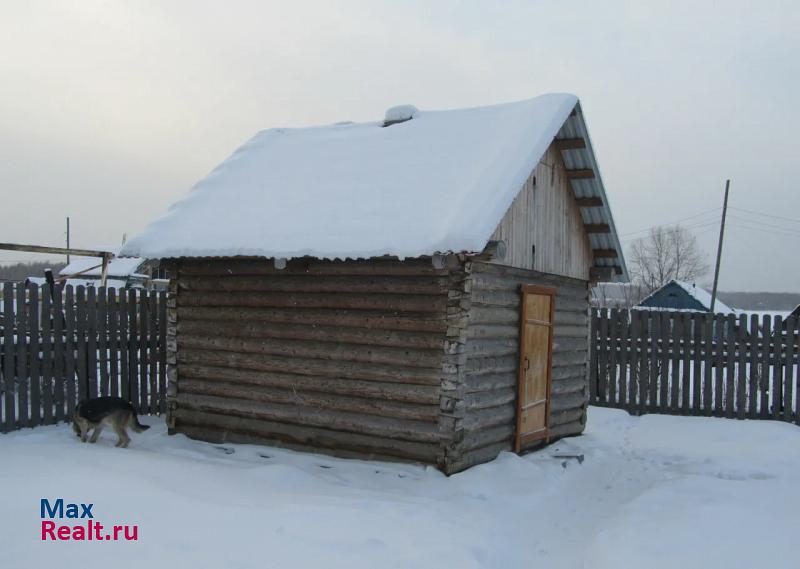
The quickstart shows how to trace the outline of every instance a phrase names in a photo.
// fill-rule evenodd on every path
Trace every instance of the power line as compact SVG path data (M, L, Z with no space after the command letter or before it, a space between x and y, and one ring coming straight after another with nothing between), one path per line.
M622 234L622 236L626 236L646 232L652 229L669 225L673 225L709 214L721 210L721 207L717 207L712 209L701 212L697 214L673 221L669 222L666 222L635 231Z
M746 229L772 235L789 237L800 238L800 233L793 233L777 231L764 229L762 228L743 225L739 223L731 224L734 227L741 229Z
M764 213L752 210L730 206L730 209L733 209L739 211L772 218L784 220L796 223L800 223L800 219L792 218L771 214Z
M800 236L800 229L798 229L777 225L773 223L761 221L761 220L743 217L729 214L731 218L746 223L754 224L758 226L772 230L796 234Z
M705 221L695 224L680 226L684 229L690 230L699 229L711 226L717 226L720 221L716 219L712 219L714 220ZM629 237L626 239L622 239L621 242L627 243L638 240L642 237ZM661 225L654 226L648 229L655 229L669 224Z

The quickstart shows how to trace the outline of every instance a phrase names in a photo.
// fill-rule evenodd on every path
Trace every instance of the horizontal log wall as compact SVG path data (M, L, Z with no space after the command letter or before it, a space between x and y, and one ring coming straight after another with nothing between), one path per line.
M170 425L173 431L212 441L257 442L322 451L344 456L393 458L438 463L453 434L453 418L447 414L456 412L455 383L446 379L456 374L456 364L448 334L449 320L458 317L460 297L451 290L462 287L463 273L435 269L429 261L326 262L301 260L291 261L281 271L265 260L222 259L174 261L176 303L168 316L172 324L169 339L176 351L171 355Z
M464 338L459 351L465 355L463 370L464 416L460 423L459 445L449 451L449 471L456 471L493 458L502 450L512 450L515 429L519 350L520 300L520 284L537 284L557 287L554 336L550 428L551 438L579 434L584 430L588 388L587 364L589 331L588 310L588 289L585 281L473 261L467 268L469 273L468 286L471 301L464 331Z

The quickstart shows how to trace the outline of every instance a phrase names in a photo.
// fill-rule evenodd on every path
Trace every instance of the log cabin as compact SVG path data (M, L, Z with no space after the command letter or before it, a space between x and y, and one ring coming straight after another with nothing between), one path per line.
M172 276L168 334L168 430L204 440L268 444L347 457L412 461L435 465L448 475L493 459L502 451L523 452L584 431L588 393L589 283L627 279L625 261L580 104L575 95L550 94L519 102L463 110L421 111L409 105L389 109L383 121L261 131L195 186L189 194L125 246L121 254L162 260Z

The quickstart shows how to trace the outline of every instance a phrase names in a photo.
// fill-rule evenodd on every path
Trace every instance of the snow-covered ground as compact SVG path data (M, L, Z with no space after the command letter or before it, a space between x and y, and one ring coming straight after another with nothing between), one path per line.
M158 419L142 419L155 427L136 436L128 450L113 448L114 435L106 432L96 445L80 444L66 424L0 435L0 565L7 567L96 567L289 568L293 567L358 568L426 567L553 568L712 568L797 567L800 551L797 533L800 508L800 427L782 423L649 415L637 418L616 410L591 408L586 435L560 442L523 458L507 453L492 462L448 478L433 469L418 466L341 460L259 446L202 443L180 436L168 437ZM95 520L104 524L139 524L138 542L41 542L40 498L60 498L68 502L92 502ZM555 455L584 455L583 463Z

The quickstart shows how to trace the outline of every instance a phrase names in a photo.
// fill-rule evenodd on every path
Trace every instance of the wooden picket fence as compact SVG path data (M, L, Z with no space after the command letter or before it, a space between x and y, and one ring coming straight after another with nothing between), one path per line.
M78 401L88 397L119 396L131 401L141 414L159 414L165 412L166 376L166 293L76 286L56 287L4 283L0 313L0 432L69 420Z
M633 413L660 413L790 421L800 424L800 394L798 357L800 353L798 319L793 317L784 321L781 317L714 314L642 310L594 309L591 323L590 378L590 400L592 404L625 409Z

